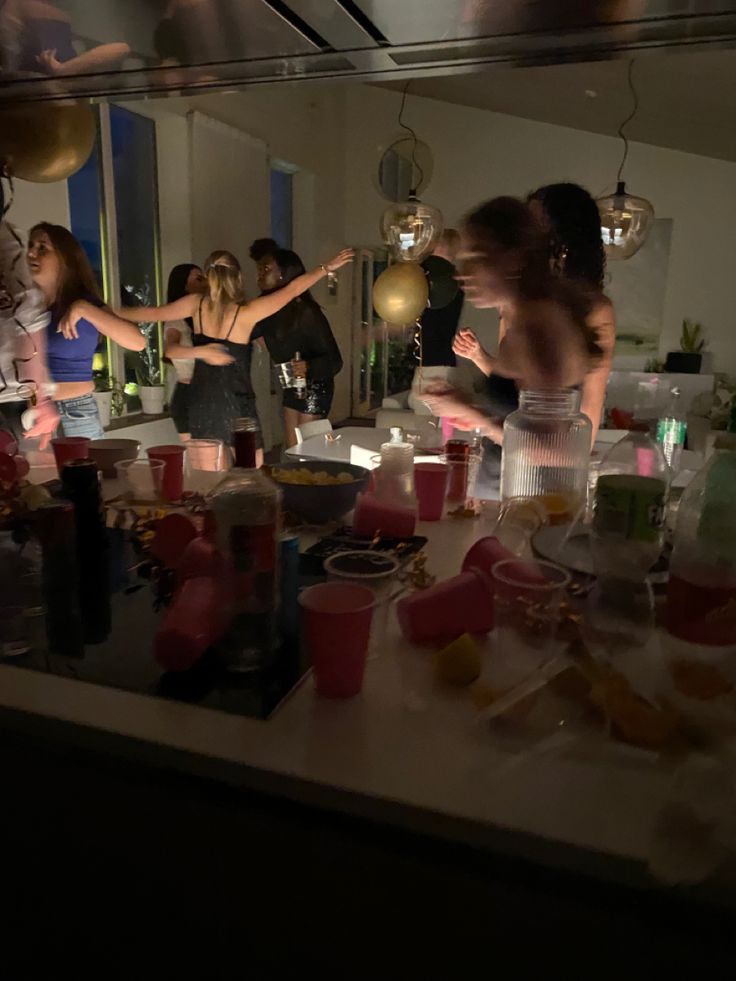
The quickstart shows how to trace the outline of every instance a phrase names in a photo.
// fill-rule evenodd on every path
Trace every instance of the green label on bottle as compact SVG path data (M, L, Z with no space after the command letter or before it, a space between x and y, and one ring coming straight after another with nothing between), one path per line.
M635 542L655 543L664 525L665 513L666 485L662 479L628 474L599 476L596 489L594 529L597 534L613 536Z
M664 418L659 420L657 428L657 441L664 445L676 446L684 444L686 433L686 425L685 421L672 418Z

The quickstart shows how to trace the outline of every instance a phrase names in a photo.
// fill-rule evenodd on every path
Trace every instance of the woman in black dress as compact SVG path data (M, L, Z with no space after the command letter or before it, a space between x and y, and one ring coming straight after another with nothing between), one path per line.
M234 419L244 417L257 418L255 395L250 376L252 341L255 324L276 313L323 278L352 260L353 250L344 250L329 262L308 273L298 276L282 288L247 303L244 297L240 264L232 253L220 249L209 256L204 267L208 290L205 296L187 295L172 303L159 307L122 308L119 315L135 323L155 321L169 322L193 317L192 355L195 361L194 373L189 388L189 421L192 438L217 439L229 444ZM262 461L262 449L259 449L259 466Z
M295 375L306 379L306 386L303 392L288 387L283 393L283 412L286 446L293 446L297 442L295 428L301 424L328 416L334 395L334 378L344 365L340 352L326 316L309 292L305 291L276 313L259 323L252 337L263 337L272 361L276 364L291 362ZM304 274L305 270L299 255L290 250L276 248L263 270L259 269L259 283L265 295L272 295Z

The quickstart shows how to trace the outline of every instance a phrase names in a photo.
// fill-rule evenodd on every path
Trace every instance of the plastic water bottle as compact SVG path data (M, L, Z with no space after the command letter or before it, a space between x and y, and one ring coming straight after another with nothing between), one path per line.
M612 448L602 460L595 495L591 542L597 585L589 597L588 614L593 627L606 636L626 644L645 643L654 625L654 601L647 575L658 559L663 548L669 471L661 446L644 433L632 432Z
M664 414L658 419L656 437L658 442L662 447L665 458L670 468L675 472L678 468L680 459L686 436L687 424L680 403L680 389L676 387L671 390L669 402Z

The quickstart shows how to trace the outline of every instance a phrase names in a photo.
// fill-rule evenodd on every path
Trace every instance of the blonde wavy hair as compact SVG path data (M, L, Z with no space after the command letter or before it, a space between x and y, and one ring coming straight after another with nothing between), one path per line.
M221 324L226 308L230 303L237 304L243 303L244 297L241 267L236 257L230 252L226 250L216 250L209 255L204 266L204 273L207 280L209 291L209 297L217 323Z

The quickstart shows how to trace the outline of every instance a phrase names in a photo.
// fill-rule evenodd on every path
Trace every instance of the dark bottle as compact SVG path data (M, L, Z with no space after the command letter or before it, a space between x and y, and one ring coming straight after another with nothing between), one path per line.
M76 522L76 549L78 568L80 605L85 643L100 643L108 638L111 628L109 546L96 465L93 460L82 459L71 461L62 469L62 481L64 496L70 500L74 506Z
M54 500L38 509L34 515L34 526L42 551L42 591L45 613L47 644L50 653L68 657L80 657L84 654L77 557L77 537L74 507L70 502Z

